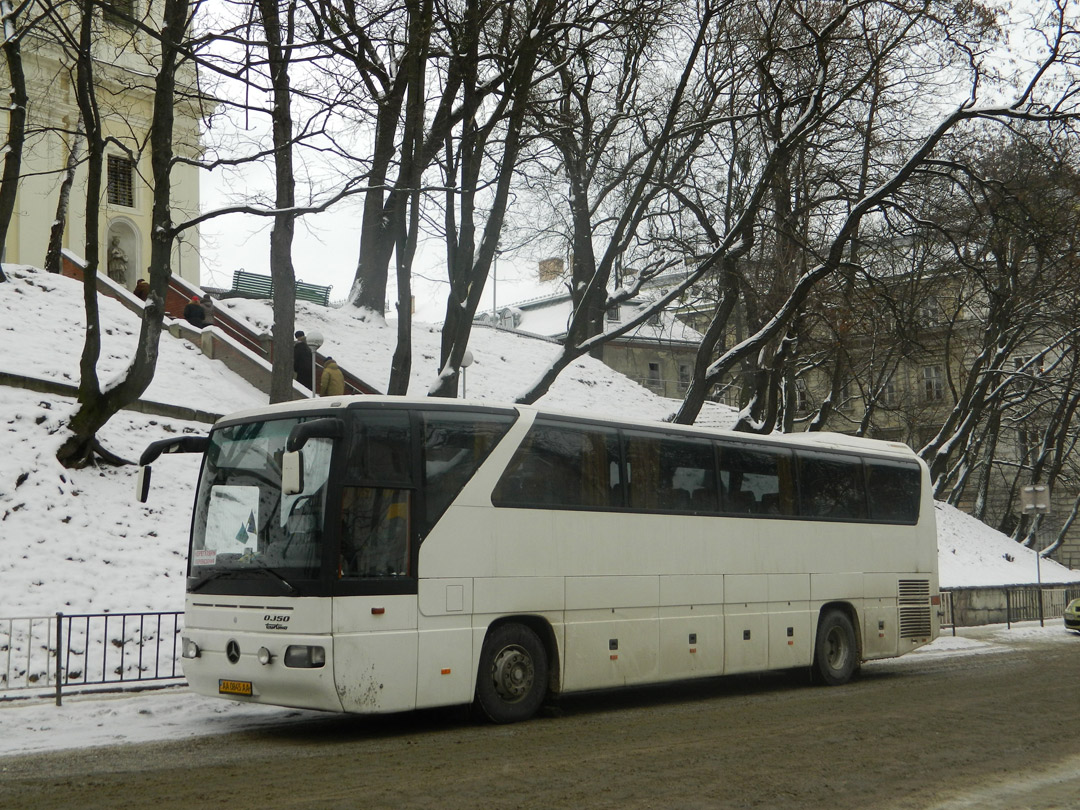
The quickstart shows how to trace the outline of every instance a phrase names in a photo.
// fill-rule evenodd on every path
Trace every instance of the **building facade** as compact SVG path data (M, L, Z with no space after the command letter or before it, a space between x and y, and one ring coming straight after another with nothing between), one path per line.
M94 23L100 27L94 45L95 88L103 133L106 140L101 195L98 201L100 271L131 290L146 274L150 256L153 201L149 135L153 109L155 64L158 45L152 36L123 18L106 15ZM27 131L17 202L3 256L5 262L43 266L52 224L56 220L62 185L70 163L74 169L62 246L78 257L85 253L87 164L86 151L74 89L75 73L73 54L61 45L61 21L41 22L22 42L22 55L29 99ZM199 169L182 161L174 164L170 180L174 223L195 216L199 207ZM179 158L198 159L200 111L197 102L183 101L175 106L174 147ZM171 271L196 285L199 280L198 232L193 227L174 243ZM143 0L135 0L128 8L153 30L157 6ZM177 74L178 86L195 87L192 67ZM6 138L7 116L0 116L0 138ZM78 21L70 18L65 22L73 28ZM0 68L0 73L6 81L6 68Z
M666 310L649 318L626 334L604 343L598 353L599 358L609 367L665 398L682 399L687 389L701 335ZM495 313L485 312L476 316L478 322L559 340L565 338L573 306L570 293L556 293L498 309ZM647 292L640 297L611 308L605 314L605 332L612 332L638 317L652 302Z

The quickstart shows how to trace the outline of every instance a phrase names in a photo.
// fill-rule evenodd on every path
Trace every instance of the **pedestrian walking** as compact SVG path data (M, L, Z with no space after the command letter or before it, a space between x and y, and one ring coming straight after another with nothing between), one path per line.
M310 391L313 386L313 376L312 353L306 341L306 337L304 331L296 331L294 347L294 371L296 380Z
M340 396L345 394L343 373L338 365L331 357L327 357L323 364L323 368L320 380L319 389L320 396Z

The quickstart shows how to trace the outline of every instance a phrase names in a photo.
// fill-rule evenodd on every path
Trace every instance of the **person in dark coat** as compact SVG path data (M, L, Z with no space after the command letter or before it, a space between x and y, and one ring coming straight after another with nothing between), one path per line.
M199 329L203 329L206 325L205 318L205 311L198 296L194 296L191 300L185 307L183 311L183 317L193 326Z
M313 384L313 378L312 353L306 341L306 337L304 331L297 331L295 335L294 352L294 370L296 380L310 390Z
M145 279L139 279L135 287L133 292L136 297L143 301L147 300L148 294L150 289L148 281Z

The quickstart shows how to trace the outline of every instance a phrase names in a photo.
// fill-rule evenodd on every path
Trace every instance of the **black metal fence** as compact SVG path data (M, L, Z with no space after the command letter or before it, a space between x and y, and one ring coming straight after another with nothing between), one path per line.
M183 678L180 666L180 640L182 612L157 612L153 613L103 613L0 619L0 701L24 690L51 690L60 706L64 689L179 680Z
M1080 598L1080 585L1070 586L1039 587L1033 585L1008 588L995 587L951 589L942 593L941 628L954 630L958 627L1003 624L1010 626L1015 622L1057 620L1062 617L1066 606L1072 599Z

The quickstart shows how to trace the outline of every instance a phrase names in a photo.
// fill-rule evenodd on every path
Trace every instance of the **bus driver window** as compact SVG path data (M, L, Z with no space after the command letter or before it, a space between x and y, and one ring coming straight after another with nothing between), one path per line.
M382 577L409 576L410 503L411 491L397 489L345 486L342 495L342 545L339 569L341 578Z

